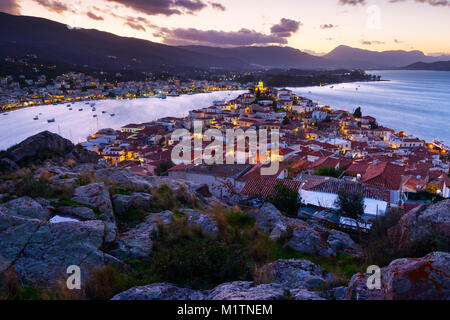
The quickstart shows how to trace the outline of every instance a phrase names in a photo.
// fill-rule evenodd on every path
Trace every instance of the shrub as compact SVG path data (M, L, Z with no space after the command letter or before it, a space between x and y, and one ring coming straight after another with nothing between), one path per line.
M297 191L292 189L288 187L282 182L278 182L274 189L274 195L269 198L269 201L277 207L281 211L289 215L296 216L301 205L301 199Z
M326 176L330 177L339 178L345 170L337 168L327 166L323 166L321 167L312 174L320 176Z
M252 216L248 215L248 214L237 211L232 211L227 217L227 219L228 223L232 226L243 228L250 228L254 226L255 220Z
M86 282L84 292L86 298L92 300L106 300L111 299L115 295L127 289L130 285L129 280L125 274L126 273L121 272L114 266L109 265L94 271L90 279Z
M39 197L50 198L55 197L64 192L63 188L58 188L53 185L47 180L43 178L35 179L31 176L27 176L19 182L16 186L15 193L19 196L28 196L34 198Z
M176 165L171 161L170 160L168 161L161 162L155 170L155 174L158 176L167 176L168 174L168 170L174 166Z

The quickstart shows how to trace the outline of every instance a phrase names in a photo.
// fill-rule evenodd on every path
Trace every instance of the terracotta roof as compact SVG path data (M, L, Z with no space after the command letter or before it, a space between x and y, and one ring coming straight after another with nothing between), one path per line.
M260 177L255 177L249 180L244 187L241 192L243 194L253 196L261 196L266 198L273 194L276 185L280 182L282 183L290 189L297 191L300 189L301 183L300 181L284 179L276 179L275 177L271 177L259 176Z
M367 169L361 180L362 183L366 183L372 185L382 188L393 190L399 190L401 185L402 175L404 172L404 168L393 164L389 162L379 162L376 164L371 164Z

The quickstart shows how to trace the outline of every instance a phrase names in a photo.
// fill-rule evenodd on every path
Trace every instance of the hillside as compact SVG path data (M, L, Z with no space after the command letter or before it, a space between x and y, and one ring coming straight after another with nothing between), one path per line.
M411 64L402 68L402 69L407 70L421 70L442 71L450 71L450 61L439 61L437 62L429 63L419 62Z

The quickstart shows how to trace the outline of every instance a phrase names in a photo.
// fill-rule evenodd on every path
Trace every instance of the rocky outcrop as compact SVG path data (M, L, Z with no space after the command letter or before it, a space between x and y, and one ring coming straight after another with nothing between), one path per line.
M123 187L127 187L134 190L147 190L151 188L152 184L144 178L133 173L127 169L104 168L95 171L94 175L97 180L102 181L111 185L115 185Z
M67 154L65 158L74 160L78 163L97 163L98 161L98 154L94 152L88 150L84 148L80 145L77 145Z
M64 206L60 206L55 208L55 210L58 214L59 215L65 216L77 219L84 221L91 220L95 220L96 216L93 210L87 207L78 207Z
M149 209L153 199L153 195L146 193L132 193L131 195L127 195L117 194L112 197L113 201L114 210L117 215L123 215L127 213L131 209L136 209L145 210Z
M218 286L209 293L206 298L208 300L279 300L284 299L290 294L281 284L265 284L257 285L253 282L245 281L237 281L235 282L225 283Z
M262 267L260 271L260 276L264 282L281 284L285 287L291 289L297 289L318 290L322 289L327 282L332 280L334 276L319 266L307 260L297 259L292 259L288 260L278 260Z
M118 294L111 299L113 300L203 300L205 296L203 292L191 289L181 288L169 283L155 283L146 286L136 287L132 288L128 290Z
M418 207L403 215L397 225L388 230L388 235L393 246L398 250L404 249L409 243L415 240L419 240L427 236L435 234L440 234L446 237L450 237L450 200L444 200L437 203L424 207Z
M11 213L15 215L21 216L38 219L42 219L47 220L51 214L49 210L45 208L38 202L29 197L22 197L9 201L3 205L8 208Z
M327 297L332 300L345 300L346 298L347 291L347 287L341 286L339 287L333 288L327 291Z
M216 237L219 231L215 220L210 216L204 213L202 213L196 210L190 209L183 209L182 211L187 217L187 224L191 226L197 226L202 230L204 234L210 237Z
M310 226L305 224L301 226L298 225L294 231L291 239L288 244L292 249L312 255L315 255L323 257L333 257L339 252L355 255L359 255L359 246L352 240L348 234L334 229L328 229L318 225Z
M368 274L359 273L353 276L349 284L346 299L351 300L450 300L450 254L442 252L435 252L429 254L422 258L405 258L394 260L386 267L381 269L381 288L372 290L368 289L367 284Z
M257 210L248 213L255 218L258 228L264 231L270 235L271 239L275 240L287 234L288 225L287 224L287 219L273 204L269 203L265 203L262 207Z
M296 290L291 290L290 294L294 297L295 300L327 300L321 296L316 292L314 292L304 289L294 289Z
M73 143L66 139L65 139L58 135L47 131L45 131L30 137L7 150L7 158L8 158L18 164L24 165L40 160L44 160L58 156L64 156L74 148Z
M160 213L149 213L143 222L123 233L119 236L118 243L118 247L110 252L114 256L120 259L145 258L148 258L152 251L153 244L152 239L153 233L158 231L158 224L167 225L173 222L173 213L170 211L165 211Z
M82 271L82 281L86 280L93 270L111 263L121 264L117 259L103 252L105 233L105 224L101 221L72 222L50 223L41 219L37 219L18 215L3 207L0 211L0 269L6 269L11 268L18 274L19 278L35 284L51 284L67 278L67 268L72 265L78 265Z

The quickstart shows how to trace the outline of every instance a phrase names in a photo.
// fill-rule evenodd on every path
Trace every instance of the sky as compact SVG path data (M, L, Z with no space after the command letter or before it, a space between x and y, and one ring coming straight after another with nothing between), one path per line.
M275 45L290 46L316 55L325 54L341 44L375 51L392 50L420 50L429 55L450 54L450 0L251 0L42 0L0 0L0 11L22 15L42 17L79 28L92 28L113 33L121 36L134 37L172 45L188 45L193 44L228 47L246 45Z

